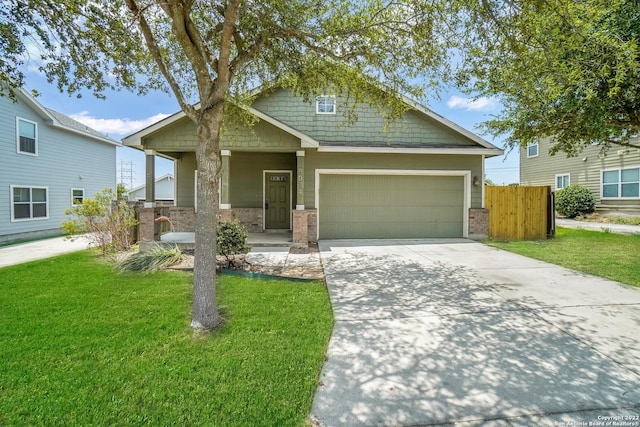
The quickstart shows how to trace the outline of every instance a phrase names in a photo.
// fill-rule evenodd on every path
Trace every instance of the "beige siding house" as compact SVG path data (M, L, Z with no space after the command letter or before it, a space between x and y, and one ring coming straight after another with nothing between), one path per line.
M358 105L356 122L347 122L345 115L345 100L333 93L307 102L285 88L260 95L249 110L258 120L252 127L231 117L221 135L222 173L220 196L220 212L223 219L237 218L252 232L277 231L293 231L293 242L302 244L319 239L465 237L486 235L486 212L483 207L484 158L503 154L501 150L481 138L424 108L407 100L411 108L387 128L385 120L377 108L367 105ZM123 144L146 151L148 168L153 168L153 157L159 155L174 159L176 183L176 206L169 211L176 231L193 231L193 219L198 206L195 196L196 165L195 156L196 133L194 124L181 112L124 139ZM146 209L154 209L153 194L146 194Z
M552 157L548 152L552 145L548 140L537 144L520 149L520 184L525 185L550 185L553 190L558 190L571 184L580 184L590 189L596 198L596 207L598 211L605 213L615 212L624 213L640 213L640 149L619 147L613 146L605 152L601 152L600 147L594 145L586 148L581 154L575 157L568 157L563 153L558 153Z

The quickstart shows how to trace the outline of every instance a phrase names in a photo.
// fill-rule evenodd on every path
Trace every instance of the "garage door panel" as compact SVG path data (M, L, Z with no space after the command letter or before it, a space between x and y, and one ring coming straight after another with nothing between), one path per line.
M463 237L464 180L462 176L386 175L337 175L328 174L320 176L319 211L319 238L417 238L440 237Z

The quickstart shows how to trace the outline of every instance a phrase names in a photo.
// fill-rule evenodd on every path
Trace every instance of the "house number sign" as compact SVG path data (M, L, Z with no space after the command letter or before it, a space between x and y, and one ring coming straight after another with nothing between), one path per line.
M287 180L287 176L285 175L277 176L279 175L270 175L269 179L271 183L272 182L286 182Z

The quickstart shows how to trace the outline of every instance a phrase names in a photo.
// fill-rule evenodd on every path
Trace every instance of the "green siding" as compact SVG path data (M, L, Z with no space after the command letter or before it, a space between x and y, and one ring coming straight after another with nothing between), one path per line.
M316 114L315 101L307 102L285 89L279 89L272 93L257 99L254 104L255 108L306 134L319 141L328 143L356 145L379 144L389 145L400 144L404 146L421 145L434 146L454 146L458 147L477 146L476 143L454 132L437 122L415 111L409 111L394 121L385 130L386 120L378 109L367 104L360 104L356 107L357 121L353 123L348 123L344 114L347 109L344 98L337 97L337 114Z
M300 139L270 124L260 120L251 126L232 118L226 123L221 132L221 149L242 150L292 151L300 148ZM196 128L192 121L186 118L182 118L174 123L145 138L144 143L145 148L168 152L185 151L195 151L196 145Z
M464 177L424 176L354 175L321 175L320 180L319 237L324 239L339 238L439 238L463 236L464 207Z
M175 161L176 175L176 205L180 207L191 207L195 206L195 174L196 166L195 153L183 153L179 159Z
M194 151L196 146L196 126L191 120L185 117L169 125L150 135L146 136L143 140L144 149L152 149L160 151Z
M230 186L230 203L233 208L252 208L261 207L263 202L263 170L279 170L292 171L292 178L295 178L296 162L296 158L295 153L252 153L232 152L230 160L231 167ZM296 190L294 179L292 190L294 195Z
M451 170L470 171L472 176L482 177L482 156L407 154L379 154L357 153L323 153L307 150L305 160L305 208L315 208L315 169L394 169L417 170ZM480 208L482 204L482 187L471 186L471 208Z

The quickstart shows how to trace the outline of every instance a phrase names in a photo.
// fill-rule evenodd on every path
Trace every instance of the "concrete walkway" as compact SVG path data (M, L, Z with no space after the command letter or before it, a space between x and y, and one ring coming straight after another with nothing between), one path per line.
M560 227L569 228L590 230L592 231L609 232L619 234L635 235L640 234L640 225L632 225L608 223L581 221L570 219L566 219L556 218L556 226Z
M88 248L89 242L86 238L80 237L72 241L64 237L53 238L8 246L0 247L0 268L46 258L83 250Z
M438 241L326 241L319 244L336 321L312 410L312 417L319 426L423 426L430 425L491 426L540 426L599 425L640 426L640 290L464 240Z

